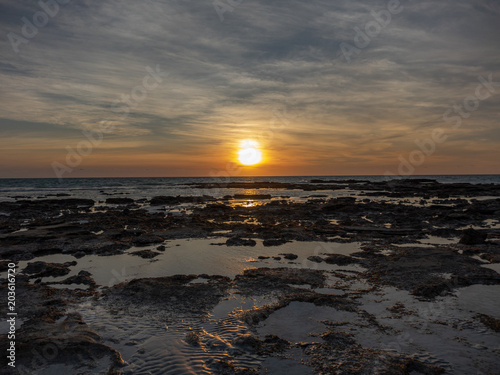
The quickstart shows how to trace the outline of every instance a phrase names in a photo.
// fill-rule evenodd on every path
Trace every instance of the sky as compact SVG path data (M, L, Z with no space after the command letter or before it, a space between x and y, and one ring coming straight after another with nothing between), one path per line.
M190 176L485 174L500 174L500 2L496 0L369 0L340 1L254 0L71 0L1 0L0 11L0 177L63 177ZM242 143L252 141L264 158L258 165L246 166L237 162Z

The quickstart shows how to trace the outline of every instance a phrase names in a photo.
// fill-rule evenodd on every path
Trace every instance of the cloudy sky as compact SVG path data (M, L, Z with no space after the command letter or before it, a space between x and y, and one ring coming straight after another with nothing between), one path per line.
M96 176L207 176L222 171L242 175L345 175L394 173L440 174L500 173L500 62L500 6L498 0L419 0L354 1L310 0L157 0L129 1L105 0L59 1L2 0L0 6L0 177L55 177L57 170L65 177ZM234 168L240 143L247 138L258 142L265 161L254 167ZM92 145L88 137L100 140Z

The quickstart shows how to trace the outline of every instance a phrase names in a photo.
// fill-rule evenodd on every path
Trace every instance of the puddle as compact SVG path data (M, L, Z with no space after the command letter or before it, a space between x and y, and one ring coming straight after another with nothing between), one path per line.
M500 285L474 285L459 289L457 304L464 310L489 315L497 319L500 319L500 297ZM497 346L500 346L500 341L498 341Z
M500 274L500 263L495 263L491 264L485 264L481 266L483 267L488 268L493 270Z
M88 290L89 288L89 286L81 284L50 284L49 286L56 289L61 289L78 290L76 289L84 290Z
M419 244L432 245L447 245L454 244L458 243L458 238L446 238L435 236L427 236L427 238L418 240Z
M326 330L326 325L321 322L325 320L332 321L339 321L352 320L356 318L357 314L352 312L340 311L332 307L322 306L317 306L311 303L293 301L289 305L274 312L264 321L259 324L257 328L258 334L263 338L267 335L276 335L284 339L295 343L298 342L318 343L323 341L321 337L315 336L311 336L311 334L320 334Z
M280 267L308 268L323 270L330 270L365 271L362 267L356 265L340 266L312 262L306 259L311 255L328 254L334 253L348 255L360 250L361 243L292 242L276 247L264 247L261 240L257 240L257 245L253 247L240 246L236 247L220 246L213 246L214 239L184 239L165 242L166 249L153 259L145 259L129 254L135 251L148 249L154 251L157 246L139 247L132 247L123 254L108 256L88 255L76 260L72 255L64 254L56 254L38 257L28 261L19 261L17 269L22 271L29 262L40 261L51 263L60 263L76 261L78 265L70 267L71 272L67 275L59 277L44 277L41 282L58 282L75 275L82 270L89 271L97 284L101 286L110 286L137 278L171 276L179 274L199 274L219 275L233 277L248 268L267 267L275 268ZM293 253L298 255L297 259L291 262L284 259L277 261L271 258L264 260L258 260L258 256L279 256L280 253ZM6 272L3 272L0 277L6 277ZM60 288L74 288L67 285Z
M392 244L393 246L400 247L419 247L423 248L430 247L430 245L437 246L442 245L446 245L457 244L459 240L458 238L445 238L437 236L427 236L426 238L417 240L417 242L412 243L396 244Z
M426 302L417 300L407 292L394 288L383 288L380 293L364 295L360 300L363 309L376 317L379 323L392 328L384 334L372 327L360 330L355 327L352 329L357 341L363 346L378 349L391 350L397 353L413 353L421 360L427 363L446 367L446 374L476 374L478 366L487 373L495 373L496 367L491 359L497 357L500 349L498 335L485 327L474 317L478 313L486 314L499 319L500 299L493 297L500 295L500 286L475 285L470 287L457 289L456 296L439 297L434 301ZM387 309L398 303L402 304L403 309L392 312Z
M45 367L37 368L36 375L50 375L69 374L73 374L79 370L83 370L86 366L82 366L82 368L78 368L78 370L74 366L70 365L62 364L55 364ZM111 366L111 361L108 359L103 359L93 363L93 367L88 369L94 374L106 374ZM78 372L79 374L85 372Z
M293 359L285 359L273 357L269 357L264 360L261 365L260 375L314 375L313 369L307 366L300 364L300 356L301 352L297 356L299 359L291 360Z

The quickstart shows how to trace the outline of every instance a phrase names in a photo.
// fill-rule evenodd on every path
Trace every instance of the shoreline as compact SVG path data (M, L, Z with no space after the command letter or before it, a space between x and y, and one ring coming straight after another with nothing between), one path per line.
M8 285L4 275L9 262L17 263L18 333L18 364L28 369L75 371L78 365L93 373L125 374L148 369L153 373L175 373L240 374L278 373L277 369L288 368L287 374L340 373L367 374L375 368L381 373L460 373L495 372L500 340L500 303L494 294L500 287L500 184L442 183L429 179L394 180L379 182L324 179L305 184L269 182L192 183L186 195L135 198L112 196L99 201L63 195L31 199L12 196L10 201L0 202L0 267L3 290ZM57 354L45 356L42 367L34 353L55 344ZM143 332L132 339L132 322L141 315ZM458 359L438 347L433 340L463 353ZM171 344L163 352L156 349L166 340ZM480 305L491 296L494 308Z

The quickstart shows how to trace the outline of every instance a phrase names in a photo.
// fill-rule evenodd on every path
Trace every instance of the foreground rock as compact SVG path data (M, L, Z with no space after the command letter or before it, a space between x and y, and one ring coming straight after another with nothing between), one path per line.
M301 356L301 361L318 373L373 374L435 374L443 372L442 368L401 351L397 353L362 346L354 334L389 336L399 344L407 331L384 325L391 320L404 320L404 327L428 328L425 334L431 335L437 324L399 301L392 301L380 316L372 313L374 306L363 307L363 299L376 295L375 308L385 302L381 295L387 286L395 287L423 306L451 301L453 290L476 284L500 284L500 275L470 255L498 264L500 231L486 222L494 223L500 212L500 199L467 200L462 197L500 194L499 185L439 184L433 180L418 180L375 183L364 181L317 181L313 184L231 183L230 187L317 190L357 189L362 197L342 197L329 199L322 194L310 194L307 201L275 200L250 207L230 203L231 195L221 202L209 204L211 197L158 197L134 201L127 198L110 198L107 202L114 205L135 204L127 207L97 206L90 200L19 200L2 204L0 220L0 268L5 270L9 262L28 261L40 255L59 254L81 258L91 255L110 256L121 254L132 246L156 245L157 251L168 251L163 244L168 239L225 237L220 243L230 246L257 246L255 239L263 240L263 246L279 246L290 241L322 241L320 247L360 241L363 249L351 256L316 252L308 258L312 268L324 268L328 271L299 268L305 265L294 262L299 256L289 253L273 256L282 250L264 249L259 259L287 260L281 264L293 267L249 269L232 279L223 276L193 275L137 279L109 287L98 288L90 273L84 270L59 282L31 281L35 278L67 276L76 262L58 263L32 262L18 274L17 287L21 326L20 352L24 356L20 363L32 374L50 364L76 366L81 373L117 373L124 362L116 351L104 343L102 336L119 346L115 336L89 319L86 323L74 309L86 302L112 317L107 322L116 322L116 329L125 330L138 319L159 322L161 331L189 326L190 331L181 336L190 348L198 348L212 358L203 365L219 373L256 373L255 369L235 366L243 356ZM281 338L277 335L257 336L253 330L265 325L273 315L296 304L328 309L327 319L317 322L320 328L304 342ZM460 337L473 328L477 334L496 334L500 328L498 318L477 313L460 322L456 315L446 320L446 337ZM494 346L480 350L464 342L464 353L485 354L487 372L494 373ZM443 237L453 245L413 247L409 243ZM45 363L37 362L51 344L50 338L61 345L56 356ZM297 313L298 321L289 323L291 330L311 322L314 314L304 317ZM156 258L160 252L144 249L133 254L148 259ZM234 305L238 307L227 316L215 322L212 316ZM173 215L163 206L193 204L186 212L176 209ZM129 340L124 353L143 344L139 340ZM485 229L458 231L469 225ZM335 267L357 263L362 268ZM228 332L238 332L235 336L220 338ZM149 204L157 207L144 209L138 207ZM146 353L141 346L136 358ZM458 340L446 341L451 348ZM481 363L474 357L469 363ZM6 293L5 279L1 289Z
M251 239L245 239L237 237L232 237L234 238L230 238L226 241L226 245L229 246L248 246L252 247L256 245L256 241Z
M343 266L345 265L349 265L355 263L357 263L357 260L349 256L347 256L340 254L332 254L328 256L323 260L328 264L334 264Z
M394 254L384 257L368 254L369 258L362 264L370 269L362 274L374 283L394 286L409 291L414 295L426 298L434 298L438 296L447 294L457 288L477 284L484 284L489 285L500 284L500 274L490 269L481 267L482 262L460 253L452 248L409 248L394 248ZM451 274L448 279L440 275Z
M130 254L132 255L139 256L142 258L147 259L151 259L161 254L161 253L149 250L141 250L139 251L131 252Z
M221 297L225 296L230 283L230 278L221 276L202 276L207 279L207 283L201 283L189 284L199 276L193 275L177 275L169 277L136 279L129 282L119 284L103 292L104 299L113 306L124 306L137 305L147 310L181 313L189 313L197 315L208 313L220 301Z
M485 244L487 236L487 234L483 232L480 232L474 229L470 228L463 231L459 243L467 245L478 245Z
M77 284L86 285L93 289L95 288L97 284L91 276L91 275L88 271L82 270L77 275L73 276L70 277L62 281L61 280L61 284L66 284L68 285L73 284Z
M104 344L102 338L85 324L79 314L68 314L57 320L47 319L32 319L24 323L19 331L18 350L19 362L17 367L27 369L42 368L50 365L63 364L72 368L76 363L80 367L91 369L97 372L107 372L113 369L118 369L126 364L119 352ZM38 357L33 357L33 353L38 353Z
M50 373L61 373L61 366L65 366L65 373L70 373L78 371L84 373L98 373L115 374L125 363L117 351L105 344L101 336L87 325L78 313L67 313L67 307L69 303L82 301L94 292L82 291L58 290L42 284L32 285L25 276L18 275L16 279L16 319L23 322L22 326L16 331L16 372L7 373L34 374L39 372ZM0 335L0 349L6 353L8 340L6 335ZM2 282L0 289L5 293L6 284ZM5 308L1 307L1 314L6 315ZM88 273L81 273L80 276L85 277Z
M314 287L323 287L326 278L323 272L315 270L305 269L279 268L260 268L256 269L245 270L242 275L236 275L235 282L239 291L244 294L252 294L259 295L269 293L276 290L284 292L293 291L288 284L294 284L299 285L308 284Z
M36 278L52 276L53 277L64 276L71 272L69 267L74 266L78 263L75 261L63 263L48 263L41 261L34 262L28 263L26 267L22 273L29 274L31 278Z

